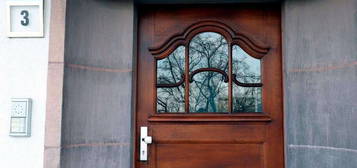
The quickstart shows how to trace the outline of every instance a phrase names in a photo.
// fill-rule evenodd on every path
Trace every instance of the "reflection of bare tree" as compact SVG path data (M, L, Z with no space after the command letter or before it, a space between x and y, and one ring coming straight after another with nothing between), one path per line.
M260 61L250 56L245 52L238 46L233 46L232 56L233 60L233 73L237 75L237 80L243 83L260 83L261 76L260 67ZM259 112L262 110L261 103L261 87L240 87L236 85L233 85L233 112Z
M233 57L232 55L233 61L233 73L237 75L237 80L243 83L260 83L261 74L260 71L260 60L254 58L250 56L243 50L238 46L234 45L232 49L233 51L232 50Z
M181 80L185 65L184 60L185 55L184 53L185 49L183 46L179 46L174 52L164 59L157 61L157 83L161 84L165 84L176 83ZM168 88L157 88L157 105L158 103L157 110L160 112L184 112L184 89L183 85L178 87Z
M202 72L194 76L194 80L190 87L190 112L227 112L228 108L227 99L228 101L228 84L223 81L223 76L216 72L206 71L208 72ZM228 46L227 42L224 37L216 33L212 33L202 33L193 38L190 44L190 70L191 72L197 69L202 68L215 68L223 70L227 73L228 65Z
M238 92L237 96L234 96L233 108L234 112L260 112L262 111L261 100L261 88L246 88L240 87L238 91Z
M228 112L228 83L224 82L222 74L210 71L206 71L197 73L190 84L190 112ZM214 68L222 70L228 74L228 45L224 37L216 33L206 32L196 36L191 40L189 48L189 69L191 73L195 70L202 68ZM181 80L184 73L185 61L185 48L182 46L176 49L171 55L157 62L157 84L170 84L177 83ZM244 83L260 83L260 61L256 62L247 54L237 46L238 48L233 47L233 73L237 75L237 80ZM247 88L239 87L233 84L233 108L234 112L254 112L262 108L260 99L261 93L261 88ZM166 88L157 88L157 108L158 112L183 112L185 103L184 86Z

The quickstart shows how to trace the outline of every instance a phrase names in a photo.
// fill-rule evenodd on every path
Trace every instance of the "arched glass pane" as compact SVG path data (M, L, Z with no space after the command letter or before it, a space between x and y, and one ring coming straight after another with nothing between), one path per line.
M179 46L176 50L172 52L169 56L161 60L157 60L157 84L176 84L183 80L182 76L185 70L185 46ZM157 112L162 113L177 113L184 112L185 108L184 93L185 93L184 84L179 85L181 86L173 87L165 87L157 88Z
M193 77L193 81L190 84L190 112L194 113L217 112L228 112L228 83L224 82L224 76L219 73L211 71L205 71L198 73ZM211 32L206 32L196 35L191 41L189 47L189 61L190 73L192 74L193 71L198 70L202 68L213 68L221 70L226 73L228 73L228 45L226 39L221 35L217 33Z
M200 68L217 68L227 72L228 68L228 45L226 39L221 35L217 33L211 32L205 32L197 35L192 39L190 43L189 54L189 60L190 70L191 72Z
M261 83L261 64L259 59L254 58L249 55L238 46L235 45L231 48L233 49L232 54L233 62L232 60L233 66L232 64L233 70L232 74L236 74L236 78L239 82L244 83ZM233 84L233 112L262 112L262 87L243 87Z
M202 72L195 75L193 81L190 85L190 112L196 113L215 112L228 112L228 83L224 82L223 76L219 73L215 72Z
M184 74L185 68L185 48L184 46L180 46L175 50L167 57L163 59L157 61L157 83L160 84L170 84L179 82L182 78L182 74Z
M236 74L236 77L239 82L244 83L260 83L261 81L261 64L260 60L253 57L248 54L242 49L239 46L235 45L232 47L233 69L233 74Z

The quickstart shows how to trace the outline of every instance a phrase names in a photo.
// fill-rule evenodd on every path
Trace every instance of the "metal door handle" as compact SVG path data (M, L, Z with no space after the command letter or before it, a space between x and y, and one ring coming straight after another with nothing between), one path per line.
M147 144L151 144L152 142L152 137L148 136L142 139L142 141L143 141Z
M140 161L147 161L148 155L148 149L147 145L152 143L153 140L151 136L148 136L148 127L141 127L140 138Z

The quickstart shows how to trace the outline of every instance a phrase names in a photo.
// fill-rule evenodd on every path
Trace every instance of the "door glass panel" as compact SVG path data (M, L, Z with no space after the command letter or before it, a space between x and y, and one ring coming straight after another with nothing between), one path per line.
M262 112L262 98L261 100L262 95L262 91L261 87L241 87L234 84L233 85L233 111L234 113L241 112Z
M176 50L172 52L169 56L163 59L157 61L157 83L160 84L171 84L179 82L181 80L185 70L185 47L183 46L179 46Z
M232 45L232 76L228 76L228 64L229 60L228 55L228 44L226 40L222 35L212 32L205 32L197 35L190 41L189 46L189 100L189 112L194 113L229 113L229 87L228 78L232 78L232 113L243 112L262 112L261 61L251 56L237 45ZM157 60L157 113L185 113L185 47L180 45L168 56L163 59Z
M250 56L243 50L238 46L234 45L232 49L233 49L232 53L233 63L233 74L235 74L238 81L242 83L260 83L261 81L261 64L260 60Z
M183 85L182 85L178 87L168 88L157 88L157 112L160 113L180 113L184 112L185 108L184 97L184 89Z
M176 50L172 52L169 56L163 59L157 61L157 83L160 87L157 88L157 112L162 113L177 113L184 112L185 106L184 96L185 90L184 92L183 76L185 69L185 46L179 46ZM177 85L173 87L172 85L175 85Z
M195 75L193 81L190 85L190 112L194 113L217 112L228 112L228 83L224 82L224 77L220 73L214 72L202 72Z
M190 73L192 81L190 81L190 97L189 95L190 112L195 113L217 112L221 112L225 113L228 112L228 83L224 80L225 76L221 73L227 74L228 68L228 45L226 39L221 35L217 33L211 32L205 32L197 35L191 40L189 47L189 61ZM194 71L201 71L195 74ZM214 71L222 71L220 73Z
M232 73L236 75L236 80L242 84L256 84L261 83L261 64L260 60L252 57L237 45L233 45L232 49L233 69ZM250 86L245 85L244 87L237 84L233 82L233 112L262 112L262 87L257 87Z
M215 68L220 69L226 72L227 72L228 66L228 45L226 39L221 35L217 33L211 32L205 32L197 35L190 41L189 56L190 72L191 72L200 68Z

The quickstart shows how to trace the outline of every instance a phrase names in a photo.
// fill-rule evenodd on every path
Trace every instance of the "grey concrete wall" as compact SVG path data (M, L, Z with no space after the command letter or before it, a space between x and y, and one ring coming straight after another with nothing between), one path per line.
M287 168L357 168L357 49L357 0L287 0L283 6L283 34L285 89L284 87L285 97L286 132L287 144Z
M61 168L129 168L131 160L131 139L132 103L131 99L132 95L132 81L133 77L132 70L133 59L134 19L134 7L132 2L128 1L113 1L109 0L105 1L93 0L67 0L65 60L63 104Z

